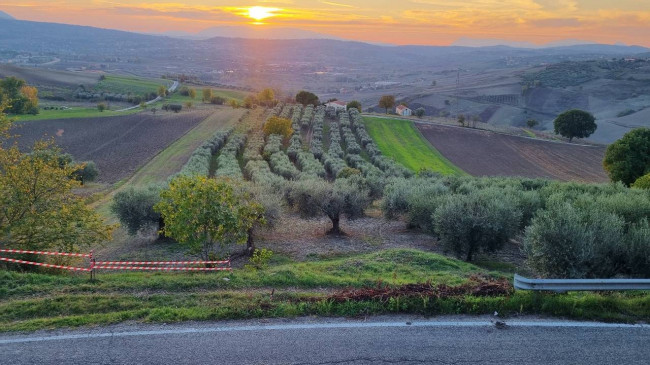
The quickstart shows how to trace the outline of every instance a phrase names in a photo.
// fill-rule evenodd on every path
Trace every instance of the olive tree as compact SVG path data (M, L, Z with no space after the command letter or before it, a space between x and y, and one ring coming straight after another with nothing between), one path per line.
M343 178L337 179L333 184L319 179L310 179L297 182L290 193L290 198L300 214L305 217L313 217L326 216L332 221L332 227L327 234L342 234L340 227L340 220L341 216L345 216L349 219L355 219L363 216L365 208L367 208L371 202L368 189L363 178L356 176L348 178Z
M160 196L161 186L151 185L145 188L139 188L131 187L117 193L114 198L111 206L111 210L117 217L122 225L127 228L129 235L133 236L140 232L144 231L150 227L157 226L161 237L164 226L164 221L159 213L154 210L154 206L160 201Z
M459 257L465 256L465 261L472 261L476 253L483 251L489 252L498 250L512 237L517 233L521 218L521 213L514 202L489 195L485 195L479 191L464 195L451 195L442 200L432 217L435 230L446 249L453 251Z

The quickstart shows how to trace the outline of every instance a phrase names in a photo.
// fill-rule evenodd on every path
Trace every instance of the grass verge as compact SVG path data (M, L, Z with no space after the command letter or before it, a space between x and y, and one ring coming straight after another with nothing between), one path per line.
M384 155L394 158L398 162L410 169L417 172L421 169L425 169L439 173L443 175L460 175L465 174L462 170L450 162L423 137L411 121L399 119L392 119L373 117L364 117L364 121L368 132Z
M404 249L393 249L374 253L304 262L288 262L287 258L262 271L236 270L231 274L208 274L132 273L122 274L100 273L96 282L90 282L87 276L0 272L0 331L31 331L41 329L117 323L129 320L148 322L170 322L192 320L211 320L314 315L333 316L354 316L399 313L430 315L449 314L487 314L496 311L502 315L525 314L543 314L573 318L631 322L650 319L650 294L643 292L613 293L579 293L559 294L520 292L494 297L481 297L466 295L445 297L427 296L408 296L384 298L380 300L336 301L327 297L336 290L346 287L376 286L379 280L388 285L393 285L429 281L457 285L468 282L470 275L501 276L500 272L488 272L470 264L423 251Z

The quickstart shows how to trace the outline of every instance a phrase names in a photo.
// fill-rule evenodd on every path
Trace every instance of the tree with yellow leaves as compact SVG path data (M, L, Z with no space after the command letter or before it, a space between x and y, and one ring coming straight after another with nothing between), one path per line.
M23 249L74 251L98 243L110 240L114 226L106 225L101 217L86 205L83 199L73 193L73 189L81 183L74 178L81 165L62 162L60 151L49 142L40 141L35 144L31 153L22 153L15 145L6 146L11 122L4 114L0 114L0 247Z

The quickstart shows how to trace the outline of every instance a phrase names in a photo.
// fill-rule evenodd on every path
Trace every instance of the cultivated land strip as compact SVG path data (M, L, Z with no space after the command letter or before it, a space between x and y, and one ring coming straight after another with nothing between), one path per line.
M446 158L473 176L519 176L533 178L548 178L557 180L601 183L609 181L602 166L605 150L604 146L588 146L554 142L471 129L431 124L418 124L417 128Z

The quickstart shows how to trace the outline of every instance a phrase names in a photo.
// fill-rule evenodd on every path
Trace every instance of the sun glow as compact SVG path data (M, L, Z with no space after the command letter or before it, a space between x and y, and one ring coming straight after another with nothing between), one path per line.
M273 8L271 8L259 6L255 6L248 8L248 17L249 17L258 21L277 15L277 14L273 13L281 9Z

